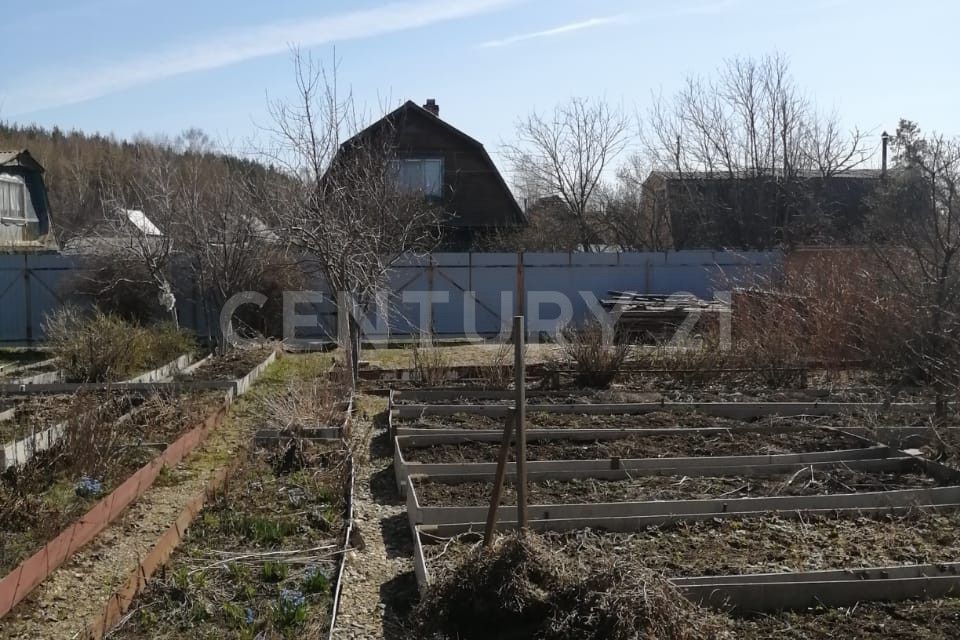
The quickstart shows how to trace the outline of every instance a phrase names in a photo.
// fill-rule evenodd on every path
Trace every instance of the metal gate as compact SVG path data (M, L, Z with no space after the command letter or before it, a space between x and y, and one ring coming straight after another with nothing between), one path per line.
M52 254L12 254L0 255L0 343L8 345L30 345L43 340L43 325L46 315L63 305L61 283L75 268L74 261L67 256Z

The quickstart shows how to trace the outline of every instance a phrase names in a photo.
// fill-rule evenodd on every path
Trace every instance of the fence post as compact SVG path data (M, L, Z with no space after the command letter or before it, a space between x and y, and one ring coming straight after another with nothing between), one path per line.
M516 279L515 284L516 298L515 303L516 311L516 315L520 316L525 314L525 285L524 262L524 251L518 251L516 257L517 262L516 269Z
M30 272L29 255L25 253L23 257L24 261L23 271L25 303L24 305L25 323L25 332L27 344L33 344L32 306L32 298Z
M515 405L514 416L517 433L517 453L516 457L517 473L518 525L521 531L527 529L527 494L526 449L525 404L525 328L523 315L519 315L514 318L513 328L515 351L514 365L515 375Z

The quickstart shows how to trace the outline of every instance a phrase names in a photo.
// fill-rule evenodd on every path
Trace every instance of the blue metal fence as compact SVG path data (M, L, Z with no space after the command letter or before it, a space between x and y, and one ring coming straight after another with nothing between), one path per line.
M494 335L508 328L511 316L520 308L547 320L568 312L575 324L591 317L590 299L603 299L611 289L662 294L688 292L706 299L757 273L771 273L782 261L778 252L734 252L682 251L676 252L590 253L449 253L406 257L395 266L387 292L387 316L379 330L372 317L366 333L371 338L417 334L423 329L444 338L469 334ZM0 344L23 345L43 341L42 324L44 316L70 297L69 277L80 262L74 257L55 254L0 254ZM317 314L319 327L301 329L297 337L329 338L336 334L336 313L331 302L297 305L298 314ZM200 313L191 284L178 291L181 322L205 334L205 315ZM569 310L563 308L562 299L569 300ZM524 293L518 307L518 292Z

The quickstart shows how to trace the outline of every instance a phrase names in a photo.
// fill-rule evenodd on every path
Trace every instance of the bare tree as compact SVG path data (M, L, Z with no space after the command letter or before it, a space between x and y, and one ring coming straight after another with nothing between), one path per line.
M662 249L658 241L656 219L651 216L647 216L644 208L645 200L648 196L645 192L645 180L650 171L642 155L634 154L617 170L615 182L603 186L601 190L600 205L595 214L595 223L606 244L617 248L622 251L631 251L649 249L658 250Z
M264 205L263 182L239 168L223 162L217 163L204 161L215 154L213 143L201 132L192 129L176 140L173 146L179 153L178 213L169 231L176 237L183 256L182 264L194 285L208 317L207 327L211 331L216 327L220 309L232 295L245 291L262 291L267 280L291 270L290 261L284 259L285 250L276 236L261 219L261 209ZM223 335L220 348L227 348Z
M77 240L76 250L94 256L94 267L86 277L93 286L93 295L97 298L109 297L114 290L146 286L155 294L156 301L165 311L174 325L179 326L171 272L175 246L174 234L168 231L174 227L179 215L177 204L179 189L177 170L170 155L157 147L147 146L141 149L140 163L134 174L112 171L109 165L103 169L103 220Z
M557 106L551 114L542 115L535 112L517 124L517 142L506 147L506 154L512 164L517 180L536 193L547 196L558 195L569 211L578 228L582 247L587 250L598 241L591 215L598 205L597 198L601 183L616 157L625 149L630 137L629 120L619 108L613 107L600 100L573 98L566 103Z
M956 390L960 380L960 141L936 134L925 137L915 123L905 120L900 123L893 141L896 168L889 173L875 200L870 239L879 262L884 268L881 275L887 284L891 306L905 312L899 322L910 329L910 334L903 345L912 374L935 384L942 414L947 390Z
M727 236L747 244L762 229L774 228L781 239L789 240L791 226L802 212L817 205L817 198L805 192L807 178L828 178L858 166L870 156L863 133L856 128L845 132L836 113L823 113L807 98L791 76L787 59L775 54L758 60L738 58L727 61L712 78L688 77L683 88L670 98L656 97L643 123L644 148L655 168L675 173L687 188L684 229L702 228L722 237L723 231L714 227L726 224ZM706 182L727 178L726 197L721 203ZM709 217L718 207L725 208L725 220L718 221ZM762 238L760 244L768 244L771 239Z
M403 254L433 246L438 234L439 213L421 194L405 191L398 182L395 137L390 123L382 119L379 126L358 133L360 119L352 94L338 95L336 63L329 74L309 57L293 52L297 93L296 101L271 103L273 147L266 152L274 162L286 168L286 179L278 183L275 216L279 230L300 253L305 267L320 275L331 290L351 298L350 309L341 306L340 313L348 317L349 336L342 337L354 379L359 355L359 325L351 311L368 309L385 286L391 268Z

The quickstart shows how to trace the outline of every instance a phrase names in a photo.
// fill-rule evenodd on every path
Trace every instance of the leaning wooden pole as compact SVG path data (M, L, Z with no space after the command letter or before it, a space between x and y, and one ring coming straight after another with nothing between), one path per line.
M513 330L515 350L514 366L515 380L515 407L514 414L517 436L517 449L516 458L517 472L516 483L517 489L518 525L520 530L525 530L527 526L527 485L526 462L525 389L525 329L524 316L520 315L514 317Z
M484 546L489 547L492 543L496 525L498 509L502 498L502 492L505 481L506 471L512 440L514 420L514 416L511 412L506 418L501 446L499 453L492 494L485 527Z

